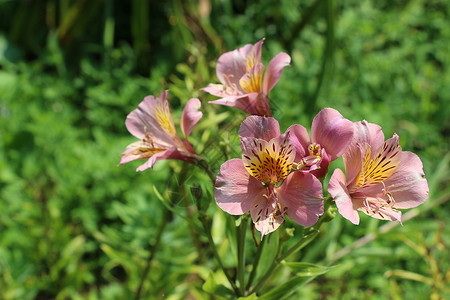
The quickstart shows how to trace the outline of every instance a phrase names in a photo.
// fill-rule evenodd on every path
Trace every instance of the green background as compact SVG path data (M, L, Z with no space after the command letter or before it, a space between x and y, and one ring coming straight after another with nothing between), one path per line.
M429 200L416 210L417 215L386 233L379 233L378 228L385 223L362 215L361 225L356 226L339 216L323 228L318 238L292 260L335 265L331 270L289 295L293 299L439 299L450 297L449 240L450 205L449 169L450 101L450 2L442 0L379 1L357 0L338 1L282 0L239 1L227 0L167 1L57 0L37 1L3 0L0 6L0 299L132 299L141 285L141 299L213 299L220 297L201 285L209 278L225 283L206 245L206 238L199 229L193 197L201 192L205 199L211 199L212 189L208 177L197 168L175 161L158 162L152 170L135 173L141 162L133 162L119 167L120 153L135 139L127 132L124 123L126 117L147 94L158 95L167 88L177 128L182 107L191 97L200 97L204 117L194 129L190 141L198 153L205 155L216 173L226 159L240 156L237 128L246 115L234 109L206 103L214 98L199 89L217 81L214 66L220 54L264 38L263 61L265 65L279 52L287 52L293 60L270 95L272 111L283 131L295 122L309 128L313 117L322 107L333 107L351 121L365 120L381 125L387 139L397 132L404 150L416 152L422 160L430 189ZM213 217L213 235L227 268L235 265L234 248L228 231L230 220L212 201L207 210ZM371 234L378 238L337 259L336 252ZM162 236L157 237L168 199L175 208ZM290 271L282 269L268 282L267 290L288 278ZM159 246L153 256L150 272L143 278L152 247L160 237ZM250 261L255 249L252 239L247 235L247 256ZM279 231L292 227L302 230L288 221ZM343 167L339 159L333 166Z

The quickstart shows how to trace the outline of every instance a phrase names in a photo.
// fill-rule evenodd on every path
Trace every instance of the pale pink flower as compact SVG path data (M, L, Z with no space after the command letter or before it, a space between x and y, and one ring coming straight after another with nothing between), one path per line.
M334 200L341 215L355 224L359 224L360 219L357 210L361 211L370 216L379 219L401 221L401 212L397 210L416 207L421 204L427 199L429 190L423 169L422 163L418 156L411 152L403 151L399 145L399 138L397 134L385 141L383 133L380 126L363 121L355 123L355 138L348 151L343 156L347 178L339 168L335 170L328 185L328 190Z
M325 176L327 172L329 163L341 156L347 149L353 138L354 127L352 122L344 118L337 110L330 108L324 108L317 114L313 120L311 130L311 141L305 127L297 124L290 127L286 130L291 132L290 138L295 148L296 152L295 165L298 170L308 171L320 179Z
M164 91L159 97L148 96L128 115L125 123L129 132L140 140L129 145L122 154L121 165L136 159L148 159L145 163L138 167L136 171L142 171L153 166L157 161L165 159L175 159L190 162L194 162L200 158L195 152L187 139L196 123L201 119L203 113L199 111L201 106L200 101L195 98L190 99L184 108L180 124L185 138L183 142L178 135L177 135L169 108L169 104L167 99L168 91Z
M225 53L219 57L216 69L217 76L221 84L210 84L203 90L215 96L221 97L221 99L209 102L212 103L235 107L253 115L267 116L271 117L268 94L278 81L282 73L284 67L290 64L290 56L282 52L275 56L269 63L266 71L264 75L264 66L261 62L261 51L263 40L261 40L254 45L248 44L236 50Z
M292 166L295 156L295 150L289 139L289 131L281 136L278 122L271 117L249 116L241 125L239 133L241 139L242 159L232 159L224 163L221 167L215 183L215 197L217 205L226 212L233 215L240 215L250 211L255 227L263 236L276 230L284 221L286 215L301 226L310 226L316 223L319 215L323 214L323 203L322 186L319 180L311 174L304 172L292 172Z

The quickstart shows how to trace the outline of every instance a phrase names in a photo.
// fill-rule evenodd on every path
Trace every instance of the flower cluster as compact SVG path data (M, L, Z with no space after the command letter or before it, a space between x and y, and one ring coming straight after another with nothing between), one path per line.
M215 182L214 194L217 205L224 211L232 215L242 215L249 211L255 227L263 236L276 230L284 221L286 216L302 226L313 226L324 212L323 181L328 172L329 163L342 156L344 161L345 173L339 169L335 169L328 184L328 191L342 216L355 224L359 224L358 210L377 219L401 221L401 213L398 209L412 208L424 202L428 196L428 186L420 159L414 154L400 149L398 134L385 141L381 126L363 121L355 122L345 119L336 109L324 108L313 119L310 136L306 128L298 124L291 125L282 135L277 120L271 117L268 94L279 80L284 67L290 64L290 56L285 53L279 53L269 63L265 72L261 59L262 40L253 45L249 44L220 56L217 65L217 76L221 84L209 84L203 90L221 99L209 102L237 108L251 114L241 124L239 133L242 156L223 162ZM136 170L141 171L152 167L156 161L163 159L176 159L189 162L201 160L187 140L182 141L176 132L170 112L165 90L158 99L148 95L136 109L129 114L126 121L127 130L140 140L128 146L122 155L121 165L135 159L148 159ZM199 99L191 99L186 104L181 120L181 130L186 138L202 116Z

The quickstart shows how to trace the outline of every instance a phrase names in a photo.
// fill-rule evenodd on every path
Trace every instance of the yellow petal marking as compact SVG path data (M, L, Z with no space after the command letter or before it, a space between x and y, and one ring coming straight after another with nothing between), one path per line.
M392 139L386 141L376 155L375 154L371 160L371 149L369 145L366 146L365 156L363 166L356 178L355 183L350 192L355 192L356 190L374 185L384 181L394 173L400 163L401 157L401 148L398 144L398 140Z
M251 69L239 80L239 83L242 89L245 93L251 93L255 92L260 93L262 88L261 87L263 74L264 66L261 64L255 66Z
M168 133L172 136L176 136L176 131L172 122L170 112L167 101L163 102L158 102L155 107L155 115L158 122L162 129Z
M269 184L276 184L284 180L289 174L292 168L292 164L295 157L295 151L293 145L288 142L288 134L281 144L276 143L274 139L267 143L266 141L253 139L251 153L245 154L243 156L244 165L248 172L255 178L261 182Z

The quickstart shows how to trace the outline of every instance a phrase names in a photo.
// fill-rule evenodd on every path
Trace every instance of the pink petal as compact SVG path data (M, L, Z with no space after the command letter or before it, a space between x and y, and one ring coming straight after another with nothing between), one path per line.
M357 177L362 169L364 161L365 155L365 148L369 144L363 143L365 144L352 143L345 154L343 155L344 165L348 180L346 181L348 182L347 187L351 189Z
M333 174L329 182L328 187L328 191L334 200L338 209L339 213L345 218L352 222L353 224L358 225L360 220L359 216L357 212L354 207L352 199L350 196L346 186L346 179L344 174L341 169L336 169Z
M241 48L225 53L219 57L216 69L216 73L221 83L227 86L235 88L239 88L239 81L242 76L246 73L246 69L247 59L246 57L253 47L250 43Z
M333 161L339 157L345 152L352 141L354 128L353 123L346 119L345 120L338 111L331 108L323 108L316 116L313 121L311 131L311 138L313 143L320 144L326 151L329 157L330 161Z
M262 139L267 141L267 142L276 137L280 136L280 129L278 121L275 119L270 117L254 116L249 116L241 123L239 131L239 136L244 137L253 138L257 138Z
M261 199L265 191L265 187L258 181L252 177L250 175L245 168L241 159L231 159L222 164L220 171L216 178L215 189L214 193L216 202L219 207L226 212L233 215L240 215L248 212L254 199Z
M254 66L260 63L261 62L261 58L262 46L264 42L264 39L261 39L261 40L254 44L252 49L251 50L247 55L247 59L250 59L252 62L252 66Z
M372 211L363 206L358 209L363 212L369 216L377 219L384 220L395 221L399 221L401 224L401 217L402 213L399 211L390 207L381 207L377 210Z
M266 96L268 94L278 81L282 73L284 68L290 64L291 59L289 55L285 53L279 53L270 61L264 76L263 85L263 92Z
M125 150L122 154L122 157L120 162L119 165L122 165L129 162L137 159L141 159L148 158L148 153L145 153L139 149L143 149L148 148L148 144L143 142L144 141L137 141L133 143L128 145Z
M309 155L309 151L308 148L310 144L310 140L309 135L305 127L301 125L295 124L291 126L286 130L286 133L289 132L289 138L294 147L296 152L296 156L294 160L297 163L301 161L301 159Z
M175 133L174 136L162 128L155 113L157 106L162 111L166 112L168 126L175 132L172 118L170 114L167 99L168 92L166 89L157 99L153 96L148 96L139 104L137 109L133 110L127 117L125 124L129 132L139 139L143 139L147 134L151 136L152 139L161 144L164 144L169 146L174 145L178 142L181 143Z
M162 152L157 153L153 155L143 164L136 169L136 171L143 171L149 168L152 168L156 162L161 160L168 159L175 159L184 161L188 161L190 157L189 157L178 151L176 147L172 147L172 148L166 150Z
M234 95L233 93L229 91L225 85L219 84L210 84L206 87L201 89L204 91L211 94L212 95L220 97L225 97L229 96Z
M256 228L261 234L261 238L265 235L270 233L276 230L284 221L284 213L280 209L277 204L276 199L273 199L273 197L266 197L267 195L261 198L257 198L253 201L251 209L251 216Z
M374 153L383 145L384 141L384 135L379 125L368 122L364 120L362 121L354 123L355 132L354 137L354 142L362 144L366 143L370 145L372 153Z
M257 93L250 93L252 94L247 94L235 96L229 96L216 100L207 102L213 104L218 104L237 108L251 115L259 115L258 101L261 101L261 96Z
M416 154L406 151L402 151L401 160L399 165L395 172L386 180L385 179L384 184L379 184L370 188L365 189L366 194L370 193L374 195L383 193L384 192L390 192L395 202L394 207L401 209L406 209L415 207L423 203L427 200L429 192L428 184L423 171L423 166L421 160Z
M297 171L290 174L282 184L276 191L278 198L287 208L287 215L295 222L303 226L310 226L316 223L319 215L323 214L323 202L322 185L318 179L311 174Z
M257 93L261 93L261 83L263 75L264 70L264 66L262 63L258 63L258 64L250 68L241 78L239 82L240 86L244 92L245 93L251 93L255 92Z
M185 137L189 136L192 131L192 130L195 125L201 118L203 114L199 110L201 106L201 102L196 98L192 98L185 105L181 119L181 129Z

